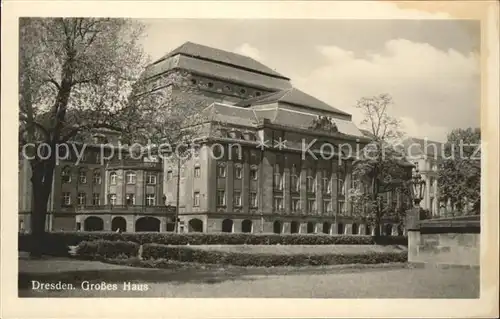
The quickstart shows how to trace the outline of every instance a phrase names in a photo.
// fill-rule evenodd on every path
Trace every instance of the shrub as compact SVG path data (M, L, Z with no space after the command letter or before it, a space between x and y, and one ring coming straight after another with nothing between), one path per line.
M83 241L78 244L76 252L78 256L85 259L116 258L124 258L137 257L140 245L134 242L118 241L100 240L95 241Z
M266 267L279 266L331 265L344 264L373 264L382 263L407 262L407 252L399 252L395 253L391 252L355 254L328 254L324 255L308 254L283 255L267 254L254 254L231 252L226 252L211 250L204 250L186 247L174 247L165 245L153 244L145 244L143 247L143 259L161 259L174 260L184 262L192 262L212 264L226 264L238 266L262 266Z
M374 237L366 235L337 235L315 234L258 234L236 233L191 233L181 234L156 232L152 233L143 232L139 233L92 232L53 232L46 235L48 242L52 245L58 244L59 250L63 249L68 250L67 246L74 246L83 241L93 241L98 240L135 242L139 244L155 243L169 245L210 245L214 244L225 245L274 245L278 244L283 245L333 245L337 244L352 245L370 245L374 244L391 245L396 244L403 245L407 245L407 238L403 236L391 237ZM29 246L29 239L22 237L30 235L21 235L19 241L24 247Z

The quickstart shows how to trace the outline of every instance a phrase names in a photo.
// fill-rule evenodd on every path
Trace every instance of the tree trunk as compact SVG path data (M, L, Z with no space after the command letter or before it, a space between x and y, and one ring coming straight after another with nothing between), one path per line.
M48 202L51 191L54 169L54 159L52 156L49 160L41 165L32 165L32 177L31 179L32 183L33 205L31 213L31 241L30 256L33 258L37 258L41 257L44 251L45 239L45 228Z

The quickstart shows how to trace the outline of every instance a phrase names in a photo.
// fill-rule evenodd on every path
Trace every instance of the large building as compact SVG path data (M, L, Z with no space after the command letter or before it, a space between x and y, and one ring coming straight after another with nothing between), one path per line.
M58 165L49 208L51 212L47 227L52 230L173 231L173 208L179 192L179 232L313 233L344 234L370 234L375 231L353 216L352 207L347 203L346 193L352 184L352 163L355 153L348 151L361 148L369 142L352 121L350 114L327 104L293 87L289 78L246 56L187 42L147 67L140 80L141 94L162 90L170 95L187 94L204 102L204 107L199 111L207 120L200 128L198 139L200 146L195 157L183 162L179 172L177 160L168 159L161 161L120 159L102 165L94 164L93 159L78 166ZM28 178L27 170L20 178L22 196L21 221L26 229L29 209ZM392 234L400 233L391 220L385 220L382 232Z

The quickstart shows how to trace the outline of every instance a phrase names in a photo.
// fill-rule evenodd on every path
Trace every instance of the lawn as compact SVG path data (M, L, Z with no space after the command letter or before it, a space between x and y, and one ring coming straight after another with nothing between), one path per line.
M373 253L390 253L392 252L397 253L407 251L407 247L403 246L391 245L384 246L378 245L195 245L189 247L195 249L211 250L229 252L252 254L270 254L283 255L308 254L320 255L331 254L350 254Z

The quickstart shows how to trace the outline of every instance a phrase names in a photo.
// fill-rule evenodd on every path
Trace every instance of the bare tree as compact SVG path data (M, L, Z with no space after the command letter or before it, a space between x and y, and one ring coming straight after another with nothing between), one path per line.
M361 124L368 128L367 135L373 140L361 151L353 166L353 177L356 182L354 188L349 191L349 200L353 205L354 213L375 227L375 235L379 236L382 217L389 217L396 218L401 221L405 210L404 206L398 210L391 205L386 205L385 201L387 192L396 192L401 196L409 196L409 186L407 182L411 176L408 163L404 161L405 155L403 149L395 147L395 143L403 134L400 129L400 120L391 117L388 113L390 107L394 102L389 94L382 94L377 96L361 98L355 106L363 112L364 118Z

